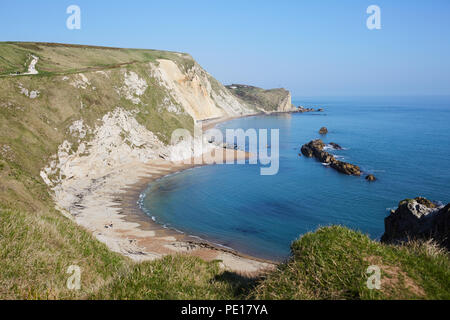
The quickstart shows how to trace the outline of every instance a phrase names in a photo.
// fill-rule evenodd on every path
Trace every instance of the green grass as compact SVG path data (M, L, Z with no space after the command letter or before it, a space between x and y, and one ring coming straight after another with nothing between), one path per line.
M106 246L97 241L87 232L70 221L59 213L52 210L39 212L24 211L0 208L0 298L5 299L65 299L82 298L102 286L129 263L122 257L108 250ZM67 290L66 282L69 275L65 274L69 265L77 265L81 267L82 275L82 291Z
M0 75L8 75L15 71L23 72L27 70L28 63L32 54L40 58L36 69L41 73L37 77L44 76L59 75L93 71L103 69L113 69L129 64L155 62L158 59L170 59L177 63L182 69L187 70L193 66L194 61L190 55L184 53L180 53L165 51L142 49L127 49L78 45L72 45L52 43L16 42L0 42Z
M414 243L407 246L399 247L386 245L370 240L367 236L343 227L336 226L320 229L313 233L306 234L292 244L292 257L288 262L279 266L278 270L268 275L257 287L250 297L260 299L423 299L450 299L450 262L448 254L429 243ZM366 272L369 265L376 265L380 267L382 273L381 280L381 290L369 290L366 284L369 276Z
M221 270L217 262L206 262L196 257L183 256L180 255L176 256L168 256L162 259L152 262L146 262L133 266L130 271L125 274L120 275L110 284L101 289L89 298L93 299L133 299L138 300L147 299L152 300L197 299L236 299L244 296L252 283L251 279L249 279Z

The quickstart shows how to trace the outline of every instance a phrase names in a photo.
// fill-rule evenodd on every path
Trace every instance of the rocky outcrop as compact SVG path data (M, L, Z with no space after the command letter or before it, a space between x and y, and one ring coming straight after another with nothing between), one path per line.
M296 112L302 113L307 112L315 112L317 111L313 108L306 108L302 106L298 106L296 110Z
M361 176L361 171L359 167L355 165L345 162L337 160L334 156L324 150L325 144L322 140L318 139L309 142L301 147L301 153L307 157L311 158L314 157L321 162L329 165L336 170L342 173L349 175Z
M355 165L345 162L337 160L331 162L330 166L336 170L340 172L349 175L361 176L361 171L359 167L356 165Z
M365 179L370 182L376 181L377 180L375 176L371 174L370 174L366 176Z
M319 134L324 135L328 133L328 129L326 127L322 127L319 131Z
M338 150L342 150L342 148L339 144L332 142L328 143L334 148L332 149Z
M174 101L179 105L196 121L216 118L237 116L258 113L257 109L249 106L238 99L233 95L221 84L210 75L195 61L191 61L191 66L186 70L181 67L174 61L166 59L159 59L154 63L150 64L151 70L151 76L157 80L158 84L166 89L169 94L169 99Z
M450 204L439 207L427 199L419 197L414 199L407 199L400 202L399 206L396 210L392 210L390 215L385 218L385 232L381 239L382 242L389 243L400 243L416 239L420 239L425 240L432 239L450 251L450 243L449 239L450 233Z

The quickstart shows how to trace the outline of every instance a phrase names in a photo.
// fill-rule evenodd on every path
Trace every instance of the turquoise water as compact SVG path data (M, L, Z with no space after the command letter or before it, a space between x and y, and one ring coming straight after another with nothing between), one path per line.
M296 105L325 107L325 112L287 115L259 116L235 120L222 124L219 128L271 128L280 129L280 172L273 176L261 176L258 165L216 165L196 168L166 177L150 185L143 199L143 207L146 213L165 226L262 258L281 260L288 256L290 243L301 235L323 225L340 224L362 231L377 240L384 231L384 219L391 208L395 208L401 199L422 196L445 203L450 202L450 98L412 98L306 99L295 101ZM362 178L343 175L313 159L298 156L301 145L319 137L318 130L325 125L330 133L322 140L340 144L345 150L331 152L349 162L359 165L365 172L375 174L379 181L370 184Z

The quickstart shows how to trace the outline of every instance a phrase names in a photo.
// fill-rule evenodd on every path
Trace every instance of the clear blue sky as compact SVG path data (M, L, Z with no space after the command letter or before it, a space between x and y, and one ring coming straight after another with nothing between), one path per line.
M262 1L241 0L175 1L131 0L127 1L77 0L32 1L14 0L0 3L0 41L39 41L171 50L190 53L202 66L223 83L246 83L266 88L284 87L292 91L294 96L372 95L397 95L450 94L450 0L417 1L398 0ZM67 30L66 25L66 9L71 3L81 7L82 30ZM376 3L381 9L382 29L369 31L366 27L366 7Z

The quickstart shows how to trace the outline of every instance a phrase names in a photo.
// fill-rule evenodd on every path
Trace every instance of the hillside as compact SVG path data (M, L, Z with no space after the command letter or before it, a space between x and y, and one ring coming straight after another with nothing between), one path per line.
M226 86L233 95L246 104L254 108L263 112L283 112L296 110L296 108L292 105L290 92L282 88L276 89L264 90L264 89L252 86L239 84L234 84Z
M221 269L218 262L206 262L196 257L179 256L153 261L138 262L143 254L132 245L112 247L107 231L93 232L89 220L82 220L80 200L88 193L99 198L106 198L103 187L106 179L121 178L125 167L129 176L138 175L139 164L163 159L170 160L170 137L174 129L185 128L192 131L196 121L253 114L263 111L288 111L286 106L290 106L290 94L274 94L269 90L266 94L255 88L257 103L233 94L198 65L188 54L151 50L124 49L43 43L0 43L0 298L51 299L86 298L183 298L304 297L292 287L277 287L275 277L284 277L285 267L264 279L250 279ZM432 262L433 272L422 275L434 283L442 282L443 274L448 278L448 256L440 253L430 256L423 254L423 265L411 265L412 278L416 277L427 298L448 296L448 290L440 293L434 285L429 288L419 279L424 263ZM67 268L71 265L79 265L83 271L81 291L71 291L66 288ZM354 247L392 248L371 242L358 235ZM394 257L399 252L412 261L415 252L388 249ZM295 275L309 278L301 267L296 266ZM361 262L359 252L345 252L356 257L352 262ZM186 282L186 274L197 274L195 281ZM104 207L95 207L94 211L112 213ZM36 73L27 74L33 61ZM312 295L318 299L331 294ZM371 298L370 294L352 297ZM293 265L289 263L286 268L292 271ZM298 251L294 245L294 260ZM323 240L320 232L316 239ZM302 250L308 250L308 242Z

